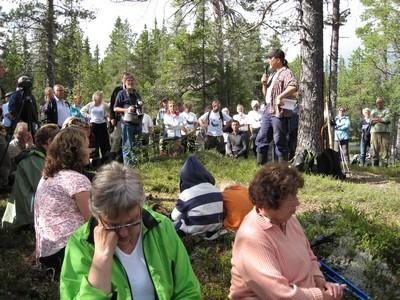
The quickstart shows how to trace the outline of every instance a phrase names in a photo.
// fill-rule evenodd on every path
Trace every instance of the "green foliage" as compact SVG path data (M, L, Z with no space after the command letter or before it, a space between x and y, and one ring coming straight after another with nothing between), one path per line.
M17 78L22 75L31 75L31 72L29 72L29 69L25 68L25 64L30 60L24 61L24 54L26 50L26 36L13 32L6 40L3 49L2 57L4 65L7 66L7 75L1 82L3 88L6 92L15 90Z
M135 74L132 62L132 53L135 43L135 36L131 30L127 20L123 21L118 17L114 25L114 28L110 36L111 41L106 50L102 65L105 74L104 81L105 82L104 91L106 95L110 95L116 85L120 85L121 79L121 74L125 71Z
M357 49L351 57L349 67L341 66L338 81L339 103L343 103L350 108L350 113L354 115L354 120L358 120L362 107L368 107L373 108L377 96L383 96L386 101L386 105L394 112L398 112L400 108L398 100L400 96L399 81L400 70L398 62L400 57L400 50L398 46L398 34L399 24L398 20L400 12L398 6L397 1L374 1L364 0L360 2L365 6L365 10L362 16L364 22L363 26L357 29L357 35L363 40L363 49Z
M338 269L347 277L356 282L363 289L367 289L363 280L370 280L368 287L370 295L375 295L376 298L383 298L392 299L396 298L397 293L393 288L400 275L398 268L400 261L400 257L397 250L400 249L400 232L398 226L393 226L386 224L380 217L368 216L365 212L347 203L339 202L326 205L316 210L309 211L301 215L300 219L310 240L316 236L322 234L334 233L335 235L333 244L316 249L316 253L321 257L325 257L330 263L337 264L336 269ZM367 254L359 267L363 269L364 274L352 274L352 263L358 261L360 254ZM342 254L338 254L336 257L328 256L334 251L332 247L342 247ZM388 273L392 273L391 277Z

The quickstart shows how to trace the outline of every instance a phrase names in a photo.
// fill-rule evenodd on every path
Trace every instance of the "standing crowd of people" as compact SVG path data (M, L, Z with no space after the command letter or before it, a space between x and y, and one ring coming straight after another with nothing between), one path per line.
M359 122L356 129L360 139L360 144L359 155L356 156L355 162L359 161L359 165L363 167L367 165L387 167L389 162L390 152L391 114L389 109L384 107L384 99L381 97L377 97L376 101L376 105L374 109L364 108L362 110L362 118ZM332 123L334 127L334 149L340 153L342 161L345 163L349 163L349 146L351 122L349 117L346 113L345 107L339 106L337 115Z

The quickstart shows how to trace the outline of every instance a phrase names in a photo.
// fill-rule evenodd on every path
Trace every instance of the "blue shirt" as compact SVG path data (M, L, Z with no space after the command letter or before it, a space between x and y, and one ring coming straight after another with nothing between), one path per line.
M335 141L349 140L350 136L350 118L346 115L342 116L336 116L335 119Z

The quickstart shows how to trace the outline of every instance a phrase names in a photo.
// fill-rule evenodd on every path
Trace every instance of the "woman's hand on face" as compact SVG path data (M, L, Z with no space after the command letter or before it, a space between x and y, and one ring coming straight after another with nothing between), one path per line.
M94 229L94 239L95 249L93 258L91 266L89 271L88 278L89 283L95 288L103 291L106 293L110 293L112 289L111 280L111 272L112 268L113 256L118 240L117 233L111 230L106 230L100 221L99 223Z
M340 299L342 298L344 293L344 288L345 290L346 286L345 284L339 284L330 282L326 282L324 286L326 292L335 299Z
M112 230L106 230L100 221L99 223L94 229L95 255L99 255L100 257L107 258L113 257L118 241L118 236L116 232Z

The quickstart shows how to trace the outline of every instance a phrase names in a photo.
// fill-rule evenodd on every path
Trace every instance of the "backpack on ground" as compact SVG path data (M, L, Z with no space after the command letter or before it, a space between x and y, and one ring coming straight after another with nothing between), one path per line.
M309 173L314 172L315 156L310 150L306 149L301 153L297 153L291 161L291 165L297 169L298 171L303 172Z
M319 174L331 176L336 179L344 180L346 177L344 173L342 172L340 160L340 156L339 152L337 152L331 149L325 149L322 153L317 156L317 173Z

